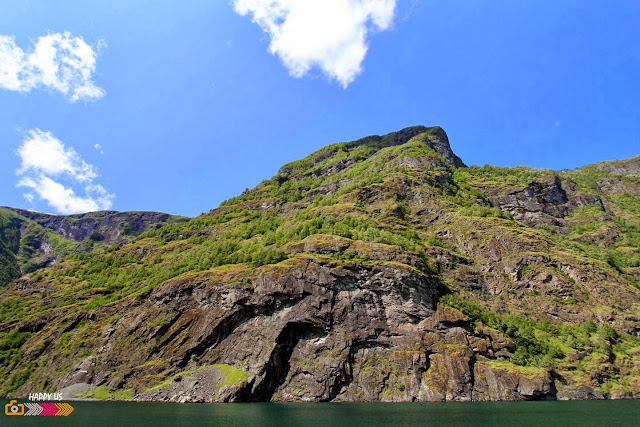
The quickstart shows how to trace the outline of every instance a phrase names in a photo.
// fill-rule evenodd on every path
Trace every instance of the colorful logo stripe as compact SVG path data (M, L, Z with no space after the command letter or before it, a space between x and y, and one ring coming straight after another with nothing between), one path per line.
M74 408L70 404L66 403L25 403L26 408L28 409L24 416L68 416L73 412Z

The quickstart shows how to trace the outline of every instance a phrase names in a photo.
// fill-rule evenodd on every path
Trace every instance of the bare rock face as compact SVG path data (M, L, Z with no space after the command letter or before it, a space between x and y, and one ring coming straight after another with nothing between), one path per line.
M474 367L474 372L476 384L475 394L476 400L484 401L503 400L544 400L556 398L555 382L549 377L548 373L540 369L509 366L501 362L477 362Z
M521 220L533 225L564 226L564 218L572 211L578 208L590 205L595 205L604 212L603 201L596 195L587 195L583 194L573 195L570 189L576 185L570 182L564 182L557 176L545 183L532 182L526 188L503 194L496 194L490 198L490 204L510 214L514 219ZM569 194L565 188L569 188Z
M575 389L565 393L563 393L559 396L560 400L601 400L605 398L602 392L595 390L590 387L585 385L581 385Z
M187 402L265 401L453 401L550 399L555 396L553 381L545 371L532 372L498 359L509 355L515 346L497 331L477 329L458 310L437 303L442 288L425 265L415 258L395 258L392 246L354 242L361 251L376 249L391 261L371 263L358 261L339 263L328 258L301 256L289 260L287 266L263 266L250 285L225 283L228 279L207 273L167 282L159 286L144 300L133 303L121 316L113 317L111 310L97 314L96 323L112 318L114 322L103 328L102 338L92 342L97 356L82 360L59 385L60 389L80 382L115 390L133 385L135 399ZM178 373L159 384L155 378L169 367L178 367ZM329 241L314 247L320 254L336 243Z

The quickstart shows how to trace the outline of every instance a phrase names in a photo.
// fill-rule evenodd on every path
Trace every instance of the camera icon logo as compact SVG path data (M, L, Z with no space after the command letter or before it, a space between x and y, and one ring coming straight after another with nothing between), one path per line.
M18 404L16 400L12 400L7 404L5 406L5 415L16 415L20 416L24 415L24 404Z

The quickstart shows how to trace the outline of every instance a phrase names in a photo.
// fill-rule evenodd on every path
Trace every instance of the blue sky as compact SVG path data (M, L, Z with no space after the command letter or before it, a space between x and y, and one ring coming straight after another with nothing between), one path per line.
M326 10L305 10L297 0L279 0L280 10L264 10L265 0L159 2L155 1L92 1L4 0L0 17L0 36L4 36L0 64L0 204L54 213L109 208L116 210L151 210L194 216L274 175L280 166L333 142L348 141L372 134L382 134L416 124L440 125L447 131L454 151L468 164L522 165L557 169L572 168L597 161L629 157L640 154L640 2L568 1L503 1L325 0ZM34 68L34 46L83 49L86 61L74 68L70 80L47 78L43 68ZM10 75L11 58L18 58L36 71Z

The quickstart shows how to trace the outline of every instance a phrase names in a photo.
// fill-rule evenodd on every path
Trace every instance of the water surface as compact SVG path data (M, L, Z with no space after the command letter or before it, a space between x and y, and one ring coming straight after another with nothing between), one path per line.
M416 425L429 426L640 426L640 401L620 400L614 401L527 402L415 403L313 403L291 404L268 403L194 404L115 402L68 402L76 409L69 417L21 417L0 415L0 425L26 425L95 426L106 425L123 427L128 426L274 426L331 427L335 426L362 427L389 426L395 427ZM7 401L2 401L3 408Z

